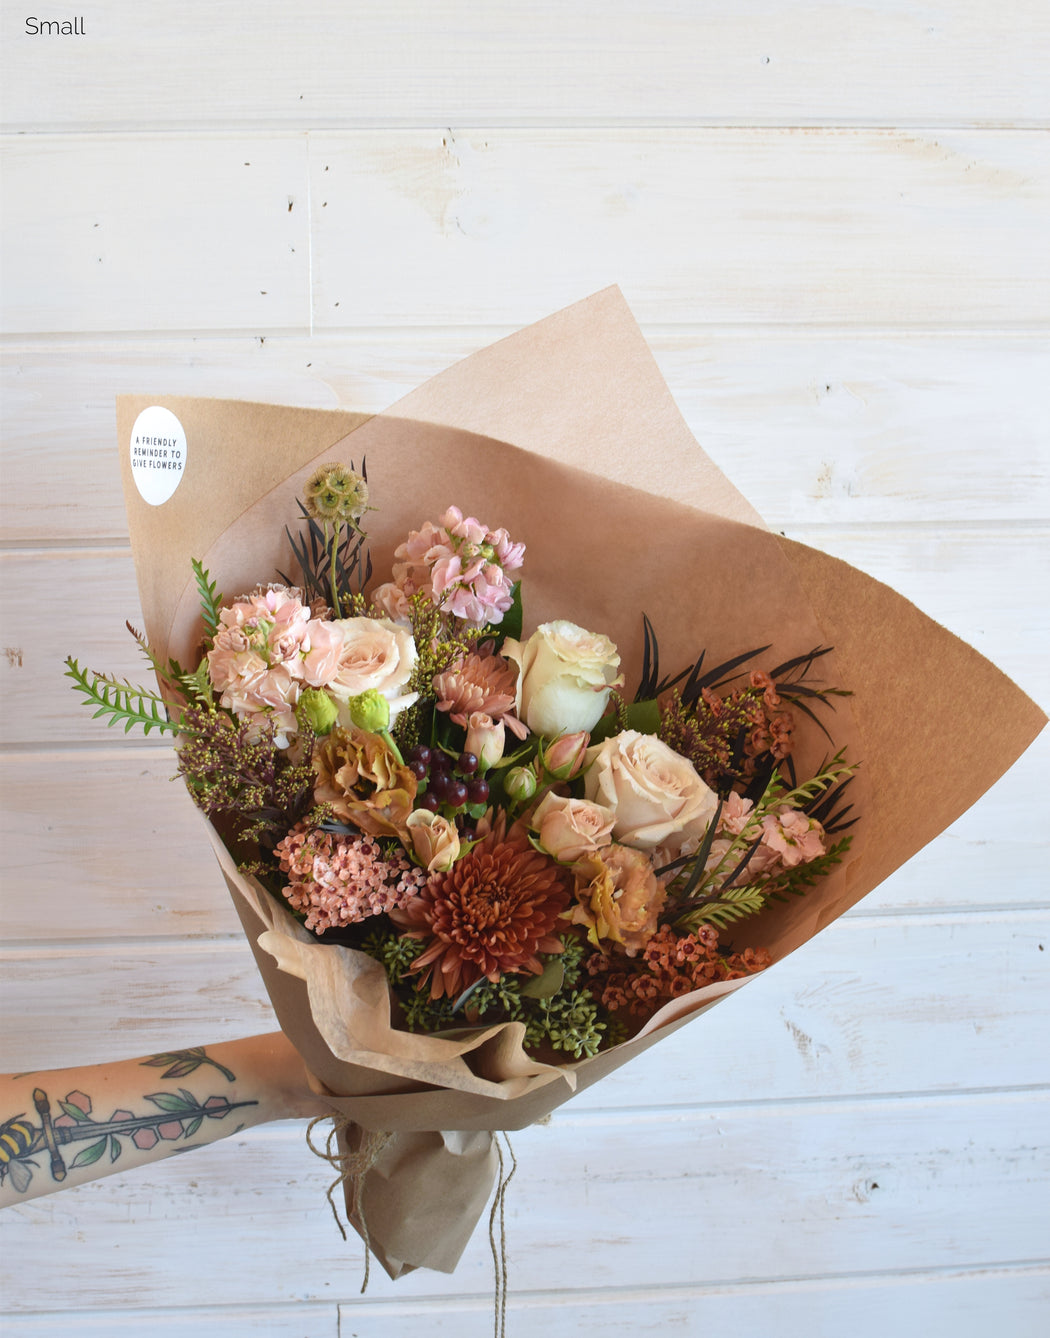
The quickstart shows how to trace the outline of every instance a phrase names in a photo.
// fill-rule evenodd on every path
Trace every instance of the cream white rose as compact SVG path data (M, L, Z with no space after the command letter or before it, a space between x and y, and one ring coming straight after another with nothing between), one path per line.
M387 619L357 617L335 621L330 624L342 637L343 646L335 676L326 686L331 695L344 705L349 699L369 690L379 691L389 703L391 720L402 710L414 703L419 694L403 692L415 669L417 653L410 631Z
M592 730L604 712L611 688L623 682L618 670L620 659L616 646L604 635L590 632L568 621L558 620L540 626L524 644L508 638L501 653L518 664L517 715L533 732L547 737Z
M715 814L719 800L688 761L654 736L627 730L588 750L585 778L585 798L614 811L613 836L618 842L647 851L659 846L675 855L690 840L700 841Z
M542 848L562 863L570 863L611 844L614 815L611 811L590 801L561 796L550 791L543 798L533 814L530 824Z

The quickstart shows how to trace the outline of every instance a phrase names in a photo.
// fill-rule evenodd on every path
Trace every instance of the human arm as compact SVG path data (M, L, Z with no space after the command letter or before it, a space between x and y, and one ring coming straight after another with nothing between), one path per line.
M0 1076L0 1206L8 1206L204 1145L252 1126L277 1120L317 1117L331 1110L311 1092L301 1058L282 1032L213 1045L161 1053L113 1063Z

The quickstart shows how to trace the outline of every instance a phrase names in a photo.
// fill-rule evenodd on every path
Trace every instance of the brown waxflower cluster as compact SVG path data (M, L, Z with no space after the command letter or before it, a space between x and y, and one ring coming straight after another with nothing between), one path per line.
M711 688L703 688L699 698L688 707L676 692L662 705L659 737L678 753L688 758L707 784L720 793L737 782L749 779L760 770L764 761L768 766L786 759L793 750L794 717L790 710L785 709L772 678L761 670L750 674L749 686L722 697Z
M483 978L496 982L502 974L539 974L544 967L539 955L561 953L563 946L556 927L571 898L569 872L533 847L524 834L507 835L500 819L494 829L446 872L433 874L420 894L390 916L409 936L420 940L423 948L412 969L430 976L430 998L457 997L467 988Z
M585 961L585 969L592 978L606 1009L645 1019L665 1003L715 982L734 979L759 972L771 964L770 954L764 949L746 949L740 953L723 956L718 951L718 933L711 925L702 925L692 934L679 937L670 926L662 926L648 942L642 955L642 971L634 965L632 971L617 970L617 958L594 954Z

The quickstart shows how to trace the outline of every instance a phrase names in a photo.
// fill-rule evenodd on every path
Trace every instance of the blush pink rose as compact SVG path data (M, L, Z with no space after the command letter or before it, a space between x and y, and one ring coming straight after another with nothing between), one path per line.
M560 796L552 791L546 794L534 812L530 825L535 832L542 848L562 863L572 863L584 856L611 844L614 814L608 809L589 801Z
M618 842L647 851L660 847L676 856L687 842L701 840L717 809L718 798L699 776L690 762L652 735L627 730L588 750L584 785L586 798L610 809L614 814L613 835Z
M417 655L411 632L406 628L387 619L357 617L335 621L331 624L340 639L340 654L337 669L327 686L332 696L342 703L369 690L379 691L389 704L391 720L402 710L416 702L418 694L404 691L415 669Z

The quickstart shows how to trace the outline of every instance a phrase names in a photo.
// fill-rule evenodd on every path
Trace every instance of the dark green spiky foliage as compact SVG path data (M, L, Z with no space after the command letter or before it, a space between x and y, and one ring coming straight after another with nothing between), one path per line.
M283 573L277 573L287 585L301 585L308 602L319 601L332 605L335 617L354 616L350 612L356 597L361 595L372 576L372 563L365 533L350 522L341 524L335 533L330 533L327 525L311 516L303 503L298 501L305 528L296 536L287 527L285 531L300 571L298 582Z
M311 764L313 737L308 729L299 731L300 761L294 762L277 746L273 726L268 724L254 737L251 723L235 723L227 713L205 707L190 707L183 718L189 732L179 752L179 769L196 804L208 815L235 821L239 839L271 846L311 809L314 779Z

